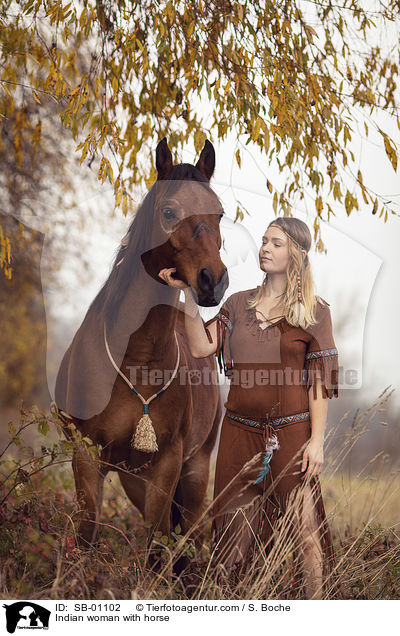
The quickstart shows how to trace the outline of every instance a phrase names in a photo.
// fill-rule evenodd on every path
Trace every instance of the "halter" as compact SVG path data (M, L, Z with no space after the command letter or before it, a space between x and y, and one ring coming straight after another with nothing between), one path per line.
M155 431L149 413L149 403L153 400L167 389L176 377L180 361L180 350L177 336L174 330L174 334L177 346L177 358L174 370L168 382L159 390L146 400L137 390L130 381L120 369L113 358L110 351L107 339L105 322L104 324L104 339L106 351L111 364L120 376L126 383L135 395L137 395L143 404L143 415L139 421L134 435L131 441L131 446L141 451L150 453L158 451L158 446Z

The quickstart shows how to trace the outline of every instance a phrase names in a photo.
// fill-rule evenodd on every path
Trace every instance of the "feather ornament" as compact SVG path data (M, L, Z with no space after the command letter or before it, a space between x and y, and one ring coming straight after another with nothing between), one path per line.
M262 464L262 468L258 475L257 480L253 483L256 484L262 482L266 475L269 473L270 467L269 465L274 451L279 449L279 443L276 435L274 433L268 440L266 447L265 454L263 458Z

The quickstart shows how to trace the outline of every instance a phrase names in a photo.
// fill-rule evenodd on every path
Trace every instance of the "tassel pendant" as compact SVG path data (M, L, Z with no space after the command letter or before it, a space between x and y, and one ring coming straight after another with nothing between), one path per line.
M152 453L158 451L158 447L156 435L151 419L148 413L148 404L144 404L144 413L139 421L133 438L131 444L132 447L143 452Z

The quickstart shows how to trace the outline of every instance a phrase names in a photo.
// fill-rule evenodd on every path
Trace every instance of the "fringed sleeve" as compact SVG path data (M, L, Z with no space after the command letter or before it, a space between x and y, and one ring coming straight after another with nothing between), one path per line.
M217 339L217 346L215 356L216 354L219 366L221 372L223 371L228 378L232 375L233 363L230 347L230 337L233 327L233 310L231 300L231 298L228 298L221 308L216 316L203 324L209 341L211 344L212 340L208 327L211 324L216 321Z
M317 384L316 379L320 378L322 382L322 393L324 398L338 397L339 372L338 359L338 352L333 338L332 329L332 321L329 306L324 300L324 304L318 305L316 318L318 322L307 330L312 336L307 348L305 359L305 380L308 388L313 387L313 396L315 400L317 396Z

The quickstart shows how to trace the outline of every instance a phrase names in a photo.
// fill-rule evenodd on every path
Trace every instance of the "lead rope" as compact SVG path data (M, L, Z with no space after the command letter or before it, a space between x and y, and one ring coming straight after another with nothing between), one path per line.
M139 421L131 441L131 446L140 451L149 453L158 451L158 447L156 435L149 413L149 406L150 402L166 390L175 378L179 367L180 357L180 350L176 332L174 331L175 338L177 346L177 358L174 370L168 382L158 391L146 400L137 390L116 364L111 354L108 344L106 333L106 326L104 322L104 341L107 354L112 365L117 372L127 384L132 391L139 397L143 405L143 415Z

